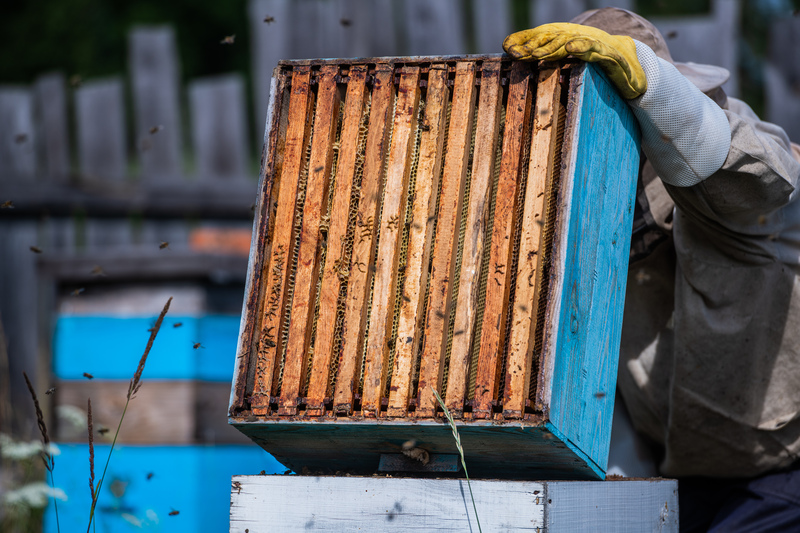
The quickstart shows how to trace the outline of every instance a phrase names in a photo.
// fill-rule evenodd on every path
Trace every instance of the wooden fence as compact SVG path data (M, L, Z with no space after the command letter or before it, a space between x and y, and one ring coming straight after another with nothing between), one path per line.
M53 279L93 279L89 273L75 270L102 263L129 273L137 266L157 262L151 269L179 278L184 268L208 273L222 268L238 279L244 279L244 263L229 254L191 248L191 237L207 226L234 232L250 232L271 71L280 58L500 53L502 38L511 31L546 22L568 20L587 8L613 4L633 9L634 1L572 0L529 0L530 20L514 20L509 0L250 0L249 7L254 112L247 107L245 79L237 73L192 80L182 88L173 27L136 27L129 33L127 74L104 79L70 80L62 73L46 73L27 86L0 85L0 254L0 312L8 348L11 400L15 407L28 405L27 392L15 382L23 369L42 387L48 383ZM675 58L728 66L734 75L726 88L736 96L740 0L714 0L709 15L653 21L667 36ZM798 19L790 19L774 24L772 63L765 68L768 118L783 126L796 138L800 138L800 98L797 91L800 75L795 58L800 51ZM168 242L172 254L158 254L160 244ZM39 272L49 272L45 285ZM114 268L104 270L113 279Z

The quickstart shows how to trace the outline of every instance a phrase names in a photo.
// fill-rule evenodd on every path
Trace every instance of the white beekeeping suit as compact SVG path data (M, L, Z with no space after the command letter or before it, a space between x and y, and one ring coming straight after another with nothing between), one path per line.
M647 20L624 10L610 8L583 13L570 24L544 26L506 39L506 51L523 59L557 59L559 53L599 62L630 105L642 129L642 147L646 157L640 175L620 356L619 386L635 427L664 448L660 471L667 476L751 477L790 466L800 455L800 204L796 193L800 176L800 147L791 143L781 128L761 121L744 102L727 97L719 87L726 80L726 71L717 67L673 62L661 34Z

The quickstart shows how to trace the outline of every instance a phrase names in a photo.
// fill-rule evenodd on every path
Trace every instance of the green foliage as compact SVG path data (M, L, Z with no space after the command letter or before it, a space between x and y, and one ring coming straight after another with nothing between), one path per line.
M0 25L0 46L5 60L0 62L0 80L4 83L28 83L46 71L61 70L69 76L78 75L85 78L126 73L127 35L132 26L142 24L170 24L176 28L183 79L232 71L248 72L249 66L248 26L246 0L222 2L211 0L117 0L113 2L97 0L5 0ZM236 38L233 46L220 46L220 40L234 33Z

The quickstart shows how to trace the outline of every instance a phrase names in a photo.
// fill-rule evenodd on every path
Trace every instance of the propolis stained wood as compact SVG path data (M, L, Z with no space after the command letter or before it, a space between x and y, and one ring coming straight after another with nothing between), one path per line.
M375 472L381 454L399 453L408 440L434 454L455 454L455 445L433 391L438 392L457 421L470 472L474 477L602 478L606 469L639 150L639 126L600 70L578 63L544 64L515 62L502 55L338 60L282 61L274 72L246 293L229 414L230 422L294 470Z

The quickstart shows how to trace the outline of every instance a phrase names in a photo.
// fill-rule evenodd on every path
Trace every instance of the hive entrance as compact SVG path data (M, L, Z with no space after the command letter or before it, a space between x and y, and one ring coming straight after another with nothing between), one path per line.
M269 226L259 280L259 320L251 352L247 397L254 415L273 417L301 416L434 417L439 410L430 387L440 392L454 416L477 418L523 418L535 409L544 321L548 299L548 272L560 168L559 153L565 115L559 69L538 71L535 64L485 57L452 61L421 58L401 63L350 63L346 61L282 62L276 71L273 98L275 137L269 153L272 185L268 204Z

